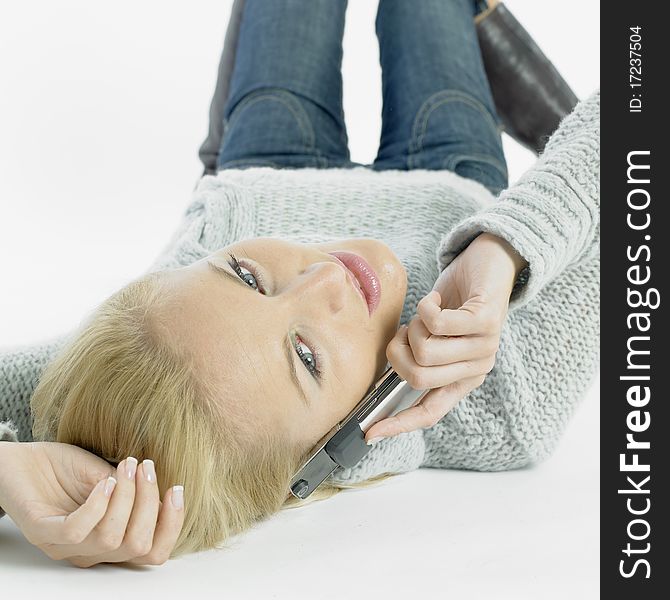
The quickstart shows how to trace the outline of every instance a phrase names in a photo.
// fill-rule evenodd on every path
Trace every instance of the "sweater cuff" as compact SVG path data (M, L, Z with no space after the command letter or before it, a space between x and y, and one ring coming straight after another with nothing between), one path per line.
M540 241L529 229L522 227L518 221L501 215L483 214L476 214L463 221L442 238L437 250L437 257L438 267L441 272L477 237L481 234L487 232L497 236L507 241L519 255L527 261L528 265L521 270L514 284L510 297L508 313L524 304L542 288L545 282L547 266L542 252L537 250L543 246Z
M6 441L13 442L18 442L18 431L11 421L7 421L3 422L0 422L0 442ZM0 506L0 519L6 514L4 510Z

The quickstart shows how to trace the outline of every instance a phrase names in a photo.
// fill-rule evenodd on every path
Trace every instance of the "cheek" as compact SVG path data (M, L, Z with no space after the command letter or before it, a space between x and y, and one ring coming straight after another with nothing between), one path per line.
M347 404L352 404L346 400L355 397L356 403L364 396L376 374L378 368L379 352L379 342L377 338L378 332L373 333L360 329L338 343L338 355L341 365L335 382L347 387L343 390L339 390L339 397Z

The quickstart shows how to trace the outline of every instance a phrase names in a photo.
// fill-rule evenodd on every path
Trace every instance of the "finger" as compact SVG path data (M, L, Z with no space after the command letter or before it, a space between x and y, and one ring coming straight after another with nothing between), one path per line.
M417 314L425 324L428 330L435 335L467 335L489 333L495 325L489 316L485 306L475 298L469 300L459 308L455 309L441 308L438 291L434 290L418 302L417 307Z
M494 336L445 336L433 335L426 327L421 319L413 319L410 323L407 333L409 343L415 362L420 366L429 366L444 365L465 360L471 360L485 357L496 353L499 339Z
M68 515L47 517L40 519L30 526L30 529L25 531L26 538L34 545L60 546L65 545L74 545L82 543L104 516L110 503L110 497L116 484L114 476L100 480L93 489L84 503L76 510ZM107 487L109 495L104 492Z
M431 309L431 307L435 307L441 311L442 297L439 291L435 289L433 289L421 299L417 304L417 313L420 306L423 309Z
M386 356L392 367L395 369L395 365L406 362L408 356L412 354L408 336L409 325L402 325L397 331L395 335L388 344L386 350ZM408 365L405 370L410 366Z
M128 520L132 511L135 494L135 473L137 469L137 460L132 456L119 463L115 472L117 482L114 491L103 516L85 539L72 543L65 543L49 548L49 556L56 560L75 557L81 562L76 566L88 566L103 562L105 558L118 549L123 541Z
M147 555L152 549L154 533L160 500L153 461L146 459L142 464L136 467L134 476L135 494L132 509L122 541L117 547L101 553L85 555L80 548L77 552L78 556L69 559L77 566L85 567L100 563L119 563L124 562ZM127 464L135 463L132 461ZM116 546L115 542L111 545Z
M492 353L480 358L462 360L457 362L427 366L422 366L416 362L412 348L409 343L407 329L393 339L387 348L386 354L391 366L401 378L407 381L412 388L416 390L441 387L462 379L490 372L495 362L495 354Z
M156 479L155 467L152 460L146 459L138 466L135 478L136 491L133 509L125 534L123 542L119 550L111 557L111 562L123 562L129 559L144 556L152 550L154 534L159 510L160 495Z
M415 405L378 422L366 432L366 441L379 436L388 437L418 429L432 427L447 414L467 394L481 385L486 377L480 375L463 379L443 387L431 390L421 397L420 401Z
M172 487L166 491L158 518L158 522L155 530L152 549L148 555L129 560L130 564L159 565L164 564L169 558L178 540L184 521L185 512L184 505L184 490L182 485Z
M137 469L137 458L129 457L117 465L117 485L106 514L92 533L92 538L83 553L80 548L78 555L94 555L105 554L117 550L123 542L128 524L133 508L136 492L135 477Z
M96 563L91 561L89 557L79 556L73 556L71 557L67 557L67 560L77 567L84 568L88 568L98 563Z
M406 332L406 338L399 336L398 342L402 345L405 344L409 345L415 349L423 349L433 334L428 329L420 317L416 316L409 321ZM449 339L445 336L437 336L443 340Z
M123 562L131 564L150 565L160 565L165 563L169 558L176 544L184 522L184 501L183 486L179 485L167 490L164 496L164 501L159 501L160 508L151 551L147 555L130 559ZM114 558L114 552L107 553L94 556L76 555L75 550L62 558L66 558L77 567L86 568L104 562L122 562ZM178 493L175 488L181 488ZM177 500L181 497L181 501Z

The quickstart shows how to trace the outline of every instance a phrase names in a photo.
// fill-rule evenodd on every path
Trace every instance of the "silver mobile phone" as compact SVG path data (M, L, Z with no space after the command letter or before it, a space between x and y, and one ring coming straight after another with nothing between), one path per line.
M375 423L385 418L392 416L405 409L415 405L430 390L415 390L393 370L389 367L366 395L343 420L337 423L314 447L309 457L292 478L290 484L290 491L296 498L305 499L339 466L350 468L359 462L373 447L365 444L365 433Z

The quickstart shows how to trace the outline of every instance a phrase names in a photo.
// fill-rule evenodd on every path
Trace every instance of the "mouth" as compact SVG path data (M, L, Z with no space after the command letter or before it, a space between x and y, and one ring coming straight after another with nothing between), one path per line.
M329 252L329 254L337 259L345 269L355 288L361 295L366 304L370 317L379 305L381 298L381 286L380 281L374 269L359 255L351 252L343 251Z

